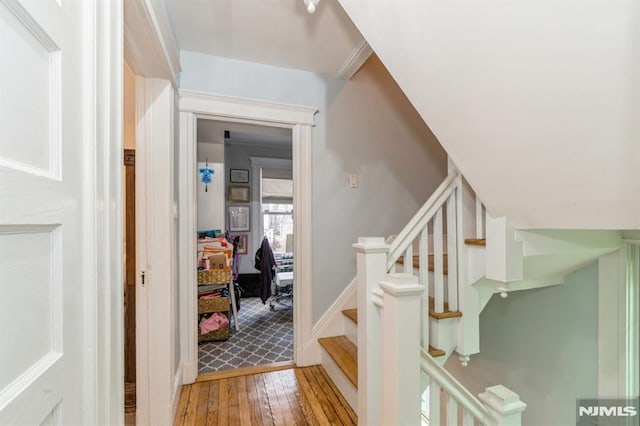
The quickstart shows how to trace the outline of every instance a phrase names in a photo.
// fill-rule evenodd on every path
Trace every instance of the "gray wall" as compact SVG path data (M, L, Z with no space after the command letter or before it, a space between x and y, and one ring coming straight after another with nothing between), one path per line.
M563 285L510 293L508 299L501 299L499 295L494 295L482 313L480 323L480 353L471 357L471 361L467 367L462 367L455 355L449 359L445 366L456 378L476 395L489 386L501 384L516 392L528 406L523 414L523 426L560 426L575 424L575 404L577 398L597 397L598 357L597 345L598 311L598 263L593 263L567 276Z
M226 187L230 186L229 176L229 169L244 169L249 170L250 176L250 183L246 184L233 184L243 186L250 186L253 179L250 161L250 157L258 157L282 159L292 159L292 150L290 145L288 148L281 148L226 144L225 151ZM247 255L240 255L239 273L259 273L254 266L254 256L259 244L262 242L262 237L253 227L250 232L238 232L237 234L248 234L248 250ZM259 206L260 196L258 188L251 187L251 216L260 215ZM239 203L227 203L227 206L232 205L239 205ZM228 226L228 214L227 216L227 228Z
M313 287L313 317L316 322L355 275L355 256L352 246L358 236L385 236L398 233L446 175L446 155L437 141L376 57L372 57L358 73L348 82L304 71L281 68L181 51L182 72L180 86L187 89L317 107L319 111L313 131ZM360 174L360 189L348 188L348 174Z

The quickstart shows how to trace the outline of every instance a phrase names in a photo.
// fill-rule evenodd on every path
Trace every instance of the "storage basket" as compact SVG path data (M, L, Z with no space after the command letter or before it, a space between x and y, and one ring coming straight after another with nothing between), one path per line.
M228 339L230 329L229 324L225 324L219 328L219 329L203 335L198 331L198 342L216 341Z
M229 297L215 297L207 299L198 299L198 314L216 312L228 312L230 308L230 304Z
M198 284L220 284L229 283L231 280L231 270L229 267L224 269L214 269L198 271L197 276Z

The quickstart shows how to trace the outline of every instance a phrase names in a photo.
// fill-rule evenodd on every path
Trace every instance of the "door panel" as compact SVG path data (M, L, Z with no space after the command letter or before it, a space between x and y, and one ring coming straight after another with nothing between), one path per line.
M0 0L0 149L0 424L82 424L83 382L87 372L84 313L84 217L93 210L86 209L82 196L85 189L83 130L82 2L53 0Z

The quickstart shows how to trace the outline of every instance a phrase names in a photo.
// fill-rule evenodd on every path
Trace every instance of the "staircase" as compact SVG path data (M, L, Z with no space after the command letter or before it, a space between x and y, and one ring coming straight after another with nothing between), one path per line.
M321 363L345 398L358 414L359 424L416 424L422 420L434 425L479 424L520 424L521 413L526 406L515 393L501 386L489 387L479 398L471 394L442 367L454 352L465 366L470 360L470 356L479 352L479 320L481 311L495 292L507 298L509 292L530 288L562 284L564 276L585 264L620 247L620 234L612 231L563 231L515 230L505 218L491 218L458 172L454 170L401 232L391 241L375 238L361 238L354 246L357 251L357 308L342 310L344 335L319 338L322 349Z

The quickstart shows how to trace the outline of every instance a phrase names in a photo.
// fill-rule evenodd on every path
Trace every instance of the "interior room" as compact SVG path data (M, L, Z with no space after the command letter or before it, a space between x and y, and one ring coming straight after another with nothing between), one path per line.
M197 119L197 158L198 304L198 374L260 365L291 362L293 358L293 304L294 284L292 139L290 129L203 119Z

